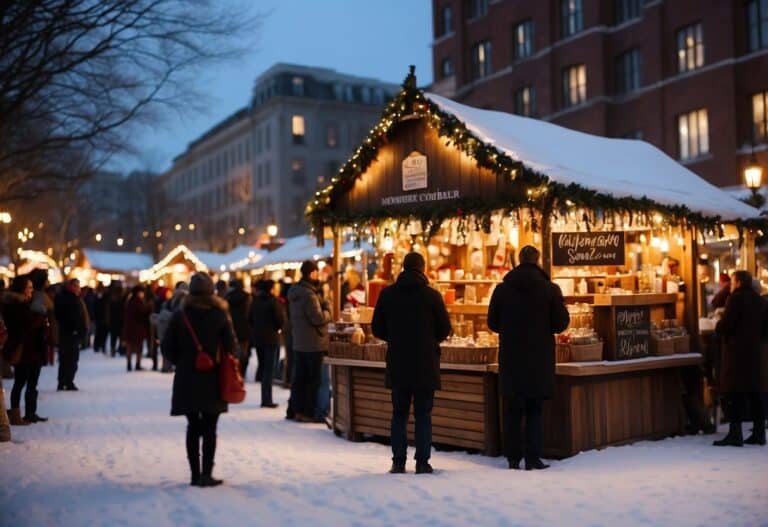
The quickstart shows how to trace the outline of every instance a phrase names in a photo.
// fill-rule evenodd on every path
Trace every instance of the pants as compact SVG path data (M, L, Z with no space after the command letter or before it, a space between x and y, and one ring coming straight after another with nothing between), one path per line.
M415 456L416 462L426 462L430 459L431 453L432 424L431 416L434 400L434 390L417 391L400 388L393 388L391 394L393 410L391 422L391 443L394 463L405 463L407 456L407 426L412 399L413 401L415 424L415 443L416 449Z
M60 385L69 386L73 384L78 367L80 348L80 339L76 334L69 335L63 334L60 336L59 349L59 359L58 382Z
M136 366L137 370L141 365L142 351L142 346L143 342L136 343L130 342L125 344L127 349L126 353L127 363L130 368L131 362L131 358L134 354L136 357Z
M193 477L198 477L201 473L200 460L200 441L202 438L202 474L210 476L213 468L217 437L217 423L220 414L210 414L199 412L186 414L188 422L186 437L186 443L187 455L190 465L191 472Z
M94 351L100 351L106 354L106 344L108 332L108 327L104 324L97 323L96 326L94 338Z
M724 400L726 404L725 412L727 417L730 422L747 422L752 421L757 428L764 429L766 416L764 410L762 399L762 395L758 392L741 392L739 393L730 393L725 395Z
M115 356L116 352L120 352L120 354L124 354L120 350L123 346L122 338L120 339L120 330L112 328L109 333L110 333L110 348L111 356ZM118 348L118 338L120 341L120 344Z
M512 397L505 397L503 402L504 408L504 432L505 456L511 460L519 460L523 458L534 460L541 457L543 438L541 414L543 401L539 399L532 399L518 394ZM523 434L522 425L523 417L525 417L525 444L523 444Z
M330 383L330 365L326 364L322 364L321 369L321 382L318 390L316 406L314 416L318 419L324 419L328 416L330 405L331 392Z
M296 414L302 414L308 417L314 416L318 390L321 383L321 369L323 357L323 353L319 352L303 352L297 351L295 355L296 357L296 364L295 377L292 384L292 408Z
M21 391L26 384L25 399L25 416L32 416L36 415L38 395L37 387L41 370L41 365L34 365L18 364L15 368L15 376L11 394L11 409L16 409L20 408Z
M238 342L239 352L238 356L241 374L244 380L245 379L250 358L250 342L247 340Z
M259 366L261 369L261 405L273 403L272 391L274 372L275 358L279 351L278 345L256 346L259 362Z

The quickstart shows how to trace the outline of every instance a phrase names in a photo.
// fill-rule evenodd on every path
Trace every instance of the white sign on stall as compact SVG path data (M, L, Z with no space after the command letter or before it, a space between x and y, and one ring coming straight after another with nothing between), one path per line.
M416 151L414 151L402 161L402 185L403 191L408 191L428 188L428 180L427 156Z

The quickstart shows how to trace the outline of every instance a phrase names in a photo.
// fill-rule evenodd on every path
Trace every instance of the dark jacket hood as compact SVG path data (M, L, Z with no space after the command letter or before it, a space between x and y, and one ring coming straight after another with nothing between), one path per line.
M417 270L409 269L411 270L404 270L398 277L396 281L396 287L404 289L412 289L429 285L428 284L428 280L425 274Z
M537 265L529 263L522 263L504 276L503 281L515 289L522 290L526 290L541 285L541 282L549 282L549 276Z

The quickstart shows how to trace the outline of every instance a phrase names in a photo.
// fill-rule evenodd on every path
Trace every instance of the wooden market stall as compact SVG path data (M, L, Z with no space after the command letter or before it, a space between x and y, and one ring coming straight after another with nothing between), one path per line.
M107 251L89 248L83 248L76 256L70 275L80 280L81 284L93 287L98 283L108 286L112 281L119 281L125 284L134 284L138 282L140 272L152 266L153 262L151 256L146 254L124 251Z
M709 184L649 144L639 141L600 138L532 119L473 108L417 90L412 72L399 95L385 108L381 119L328 187L318 191L306 210L320 244L330 234L336 248L347 238L370 240L376 248L377 277L368 284L369 309L336 313L329 361L333 370L334 429L352 440L367 434L388 436L391 407L383 373L386 346L371 336L368 322L379 291L397 277L403 257L411 250L424 253L431 285L441 292L452 320L453 334L442 346L443 389L436 393L433 422L435 443L474 448L494 456L501 448L497 355L498 339L486 326L487 306L494 287L516 263L517 250L528 243L541 249L544 268L562 288L571 314L571 326L557 338L556 397L545 405L545 455L565 457L586 449L681 433L686 422L681 403L680 371L700 363L697 338L699 314L696 270L699 234L733 225L749 242L757 211ZM339 279L333 286L338 299Z

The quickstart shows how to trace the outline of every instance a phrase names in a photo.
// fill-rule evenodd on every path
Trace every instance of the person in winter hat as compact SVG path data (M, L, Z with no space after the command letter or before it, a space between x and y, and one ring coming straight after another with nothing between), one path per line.
M440 389L440 342L446 339L451 331L450 321L441 295L429 285L425 272L425 261L421 254L413 252L406 255L403 262L403 270L394 284L382 290L375 307L372 323L372 334L388 343L386 359L386 386L390 388L393 408L391 427L392 462L391 473L404 473L407 454L407 425L411 402L414 406L416 455L416 474L431 473L433 470L429 462L431 454L431 416L435 390Z
M564 331L568 327L570 319L560 289L539 266L540 253L535 247L525 246L520 250L519 257L520 265L508 273L494 291L489 305L487 318L488 328L500 334L499 363L499 378L503 401L505 452L510 469L518 469L521 461L524 457L526 470L549 468L541 460L543 436L541 416L543 400L554 397L555 373L555 345L554 334ZM525 445L522 441L522 420L525 415Z
M197 273L191 277L188 295L184 297L181 307L174 312L162 343L163 352L175 366L171 408L171 416L186 416L188 423L186 435L186 448L191 474L191 485L204 487L219 486L223 481L212 476L217 440L217 425L220 414L228 410L228 404L221 399L218 363L211 371L197 371L196 366L197 349L196 341L200 344L202 351L216 360L218 352L235 354L236 342L226 302L214 294L214 283L207 274ZM200 456L200 445L202 439L202 466Z

